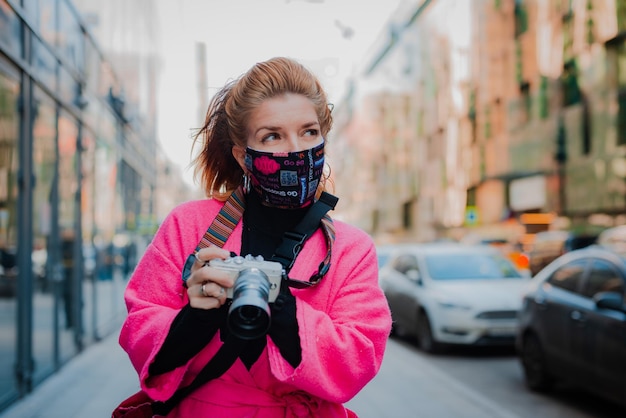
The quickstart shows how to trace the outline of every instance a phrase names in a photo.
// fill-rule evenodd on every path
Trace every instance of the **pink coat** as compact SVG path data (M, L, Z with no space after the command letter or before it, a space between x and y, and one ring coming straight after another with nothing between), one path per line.
M182 401L168 416L173 417L253 417L257 418L296 417L350 417L343 404L355 396L377 373L381 365L391 325L391 318L387 302L378 284L378 271L374 245L370 237L361 230L335 220L336 238L329 272L316 287L308 289L291 289L296 298L297 319L302 348L302 362L295 369L282 357L277 347L268 336L265 351L249 371L239 359L223 376L202 386ZM149 376L148 369L167 336L171 323L188 300L181 279L181 270L187 256L192 252L223 203L209 199L184 203L173 210L163 223L140 261L127 286L125 297L128 313L120 334L120 342L138 373L141 386L154 400L166 400L180 387L189 383L222 345L218 335L185 365L163 375ZM315 271L327 252L323 232L319 229L305 244L289 276L306 281ZM241 246L242 225L240 221L223 248L239 253Z

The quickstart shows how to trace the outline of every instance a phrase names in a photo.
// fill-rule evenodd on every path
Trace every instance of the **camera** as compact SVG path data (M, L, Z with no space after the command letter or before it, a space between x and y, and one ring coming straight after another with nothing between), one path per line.
M207 264L211 267L228 272L235 281L233 287L227 290L227 297L232 299L228 315L228 325L231 332L239 338L249 340L263 336L269 328L271 319L269 304L275 301L280 291L280 287L283 274L283 267L279 262L265 261L262 256L255 256L248 255L244 257L240 256L212 260Z

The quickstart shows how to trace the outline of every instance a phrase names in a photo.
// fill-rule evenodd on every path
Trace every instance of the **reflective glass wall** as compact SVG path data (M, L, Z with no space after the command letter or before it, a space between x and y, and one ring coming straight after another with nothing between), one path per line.
M124 316L123 292L128 277L155 228L139 229L137 220L152 217L156 161L133 144L147 141L149 149L156 149L154 118L141 117L142 125L133 124L127 113L155 106L140 105L123 97L124 86L113 62L107 61L96 40L72 3L65 0L0 0L0 412L19 397L25 395L87 346L116 330ZM140 65L135 71L156 71L148 66ZM128 79L142 78L139 73Z
M17 342L17 284L18 278L17 255L17 182L19 122L18 103L20 92L19 76L17 70L0 57L0 211L0 390L0 402L16 387L16 378L12 371L16 361L15 353Z

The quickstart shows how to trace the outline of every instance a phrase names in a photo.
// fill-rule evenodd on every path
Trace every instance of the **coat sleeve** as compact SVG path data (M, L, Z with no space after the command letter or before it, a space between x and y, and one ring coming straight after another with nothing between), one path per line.
M322 280L332 281L324 306L312 299L297 298L297 316L302 347L302 362L295 370L283 360L273 344L269 345L271 367L277 379L291 384L322 399L342 403L351 399L376 375L380 368L391 327L391 316L386 299L378 283L378 268L374 244L365 233L349 237L351 244L344 247L344 251L333 256L335 267L330 269L333 275Z
M140 260L127 285L124 296L128 314L122 326L119 339L120 345L128 354L131 362L138 373L141 386L154 400L167 400L179 387L188 383L190 367L194 365L194 359L178 368L156 376L150 376L149 367L165 341L173 321L187 302L187 296L181 280L182 267L187 254L191 253L197 244L198 232L190 226L191 222L180 222L186 216L177 215L176 210L166 218Z

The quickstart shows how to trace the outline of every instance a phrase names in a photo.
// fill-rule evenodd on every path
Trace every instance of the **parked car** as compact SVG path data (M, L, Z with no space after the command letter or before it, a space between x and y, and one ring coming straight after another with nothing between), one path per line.
M542 270L532 279L530 287L523 300L523 307L520 312L520 326L516 344L526 383L530 389L538 391L550 389L558 380L571 382L599 395L626 406L626 258L608 249L596 245L564 254Z
M609 248L619 254L626 255L626 225L620 225L605 230L600 233L597 240L597 244L603 247Z
M537 233L528 256L530 274L533 276L555 259L567 252L586 247L595 243L598 235L593 233L575 233L570 231L558 230L552 231L544 231Z
M425 243L399 246L388 263L379 272L380 283L390 307L393 320L393 332L400 335L415 336L421 349L427 352L436 352L448 344L481 345L508 344L513 345L517 329L517 314L521 304L523 289L529 282L498 249L483 245L467 245L455 243Z
M388 262L390 257L398 247L398 244L381 244L376 246L376 251L378 264L379 270Z

